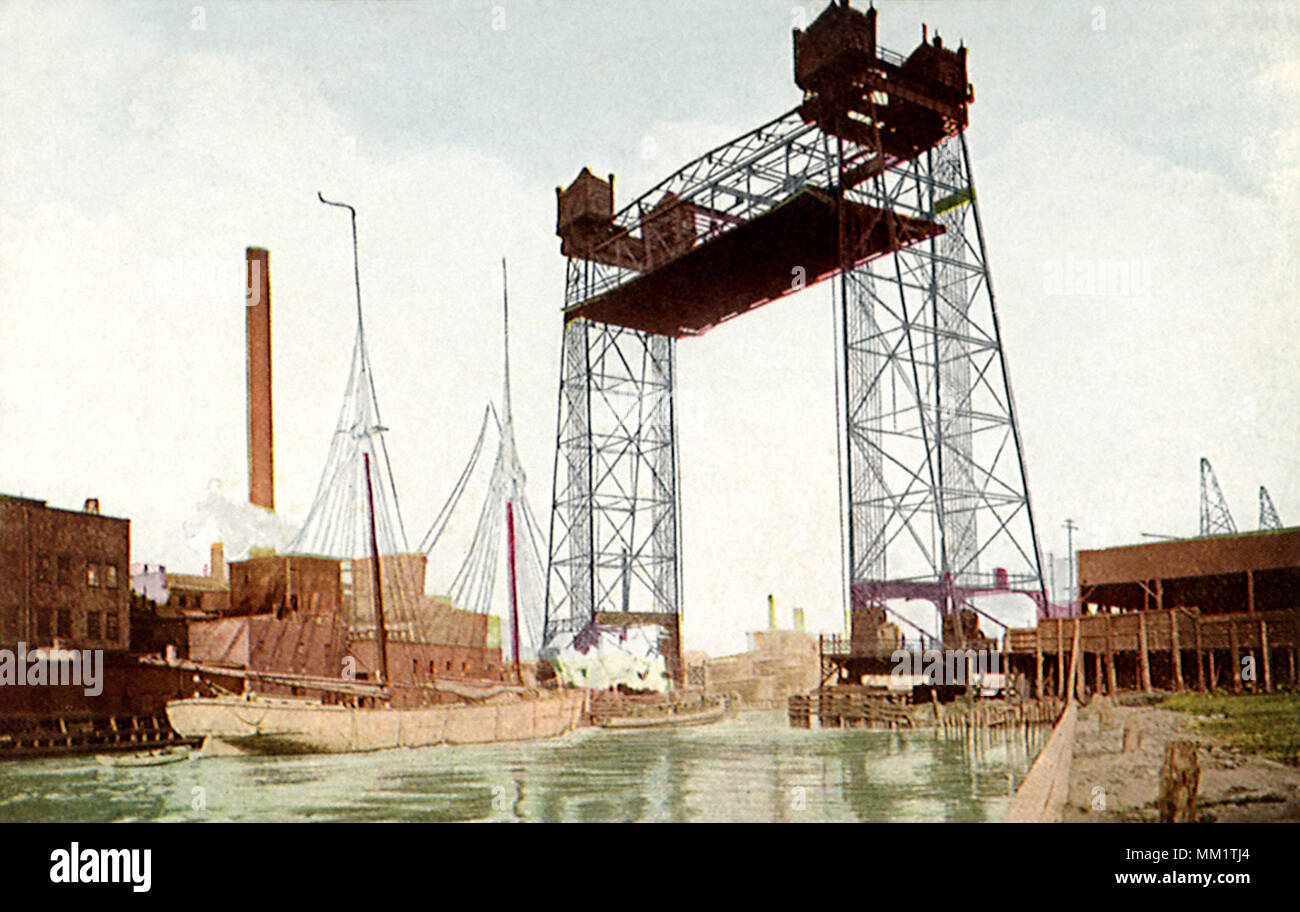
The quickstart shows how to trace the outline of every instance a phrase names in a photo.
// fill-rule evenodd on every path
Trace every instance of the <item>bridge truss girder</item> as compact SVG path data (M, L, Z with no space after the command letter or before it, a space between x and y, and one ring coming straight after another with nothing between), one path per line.
M846 514L846 574L854 603L882 596L896 584L931 586L934 592L993 587L992 567L1006 570L1006 585L1042 595L1042 576L1020 441L963 134L958 133L913 160L900 161L828 135L792 111L686 165L614 215L614 225L632 235L668 193L695 207L698 245L764 214L809 187L835 193L844 185L844 199L944 225L944 234L861 263L840 239L847 268L840 271L838 334ZM559 645L592 625L598 613L681 614L680 503L673 401L676 339L621 327L572 318L564 325L547 589L546 643ZM575 258L567 262L565 306L569 310L638 277L636 269Z

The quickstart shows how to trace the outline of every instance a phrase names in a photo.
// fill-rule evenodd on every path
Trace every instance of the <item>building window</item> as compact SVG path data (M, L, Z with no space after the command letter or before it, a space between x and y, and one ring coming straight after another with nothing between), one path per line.
M67 554L59 554L57 560L57 581L59 586L66 586L71 584L71 557Z
M38 554L36 560L36 577L38 583L46 583L52 581L51 574L51 560L49 554Z
M119 636L118 613L114 610L106 613L105 618L105 623L104 638L111 641L116 641Z
M55 636L62 638L70 638L72 635L72 613L70 609L55 609L54 616Z
M87 585L90 587L97 587L100 585L98 564L92 563L87 564Z
M104 573L105 585L109 588L116 588L117 584L117 567L113 564L107 564L104 568Z
M53 629L52 620L53 611L49 610L38 610L37 615L37 639L43 642L51 638Z
M92 611L87 613L86 618L86 635L88 639L97 640L102 637L102 626L103 613Z

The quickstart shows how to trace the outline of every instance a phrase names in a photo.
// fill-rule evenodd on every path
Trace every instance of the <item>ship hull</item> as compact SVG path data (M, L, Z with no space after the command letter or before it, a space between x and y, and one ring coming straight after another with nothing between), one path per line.
M725 705L698 712L682 714L663 718L648 718L632 716L624 717L611 717L595 722L598 726L607 729L627 730L693 726L710 724L724 719L728 713Z
M292 698L264 697L226 697L186 699L169 702L166 709L171 726L186 737L203 738L205 754L300 754L361 752L396 748L538 740L560 736L580 726L585 718L587 693L577 689L513 700L476 704L455 704L405 709L348 707Z
M705 699L700 706L688 708L682 705L672 703L642 707L638 712L626 714L618 713L593 715L593 724L601 728L621 730L652 729L710 724L728 717L729 707L725 698Z

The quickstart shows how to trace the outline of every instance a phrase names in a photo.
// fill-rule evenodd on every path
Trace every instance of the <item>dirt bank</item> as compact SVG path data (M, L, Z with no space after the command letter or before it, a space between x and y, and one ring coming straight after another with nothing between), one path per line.
M1079 710L1068 799L1063 818L1067 822L1158 821L1156 803L1165 744L1180 737L1198 742L1200 773L1198 809L1203 820L1223 822L1272 821L1300 821L1300 769L1230 748L1208 733L1194 728L1195 715L1143 706L1127 707L1099 698ZM1125 727L1136 747L1122 754Z

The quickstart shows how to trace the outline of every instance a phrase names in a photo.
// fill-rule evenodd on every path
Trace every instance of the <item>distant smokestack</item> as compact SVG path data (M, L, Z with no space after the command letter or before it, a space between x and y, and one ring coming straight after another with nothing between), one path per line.
M777 621L773 595L769 594L768 599L768 614L769 630L773 631L777 630Z
M270 510L274 508L270 291L269 268L269 252L263 248L246 248L247 283L246 287L248 460L249 464L249 499L252 504Z
M211 546L211 557L210 574L212 578L224 582L228 582L227 569L227 564L225 559L223 542L214 542Z

